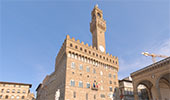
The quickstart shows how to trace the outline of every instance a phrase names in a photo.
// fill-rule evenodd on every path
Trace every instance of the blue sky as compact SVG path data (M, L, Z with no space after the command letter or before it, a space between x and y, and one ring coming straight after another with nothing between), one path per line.
M91 20L91 12L95 4L98 4L100 9L102 9L104 14L104 18L107 24L106 39L106 51L115 56L118 56L120 64L120 69L118 75L120 79L130 75L131 73L152 63L151 57L144 57L140 52L147 51L153 53L165 55L170 56L170 0L100 0L96 1L92 0L27 0L1 0L0 27L0 81L9 81L14 82L29 83L33 84L32 91L34 92L39 83L43 80L46 75L54 71L55 59L60 48L67 34L88 44L92 44L92 36L90 32L89 24Z

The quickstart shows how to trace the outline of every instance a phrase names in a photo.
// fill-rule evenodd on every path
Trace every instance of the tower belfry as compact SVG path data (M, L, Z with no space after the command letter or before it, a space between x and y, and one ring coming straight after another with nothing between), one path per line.
M90 30L92 34L92 43L93 47L96 47L96 49L102 51L100 52L105 52L106 47L105 46L105 36L106 26L106 22L103 18L103 14L102 9L101 11L98 7L98 5L96 5L91 13L92 18L91 21L90 26Z

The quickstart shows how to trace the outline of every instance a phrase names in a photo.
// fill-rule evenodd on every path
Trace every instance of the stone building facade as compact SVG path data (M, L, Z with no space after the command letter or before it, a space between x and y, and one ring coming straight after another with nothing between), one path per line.
M135 72L131 73L132 81L133 79L134 94L135 100L139 100L139 97L137 91L138 91L138 87L140 84L144 85L147 89L148 97L149 95L149 100L170 100L170 57L169 57L162 60L148 66Z
M120 100L134 100L134 94L133 89L132 78L131 77L127 77L121 80L119 80L119 84L120 94L119 92L120 96ZM137 91L139 95L139 100L148 100L149 99L147 93L146 87L143 85L139 85L138 87L138 91Z
M103 18L103 14L102 10L99 9L98 6L95 6L91 14L92 15L92 19L90 25L90 30L92 34L92 40L93 45L91 46L88 45L83 42L80 42L80 40L75 40L75 38L71 38L67 35L58 54L56 58L55 67L55 71L51 74L46 76L46 77L41 84L37 87L36 92L37 90L37 100L105 100L117 100L118 87L119 86L117 74L118 73L119 65L118 58L108 53L106 53L105 39L106 23L104 19Z
M32 85L30 84L21 83L7 82L0 82L0 100L35 100L34 95L33 93L30 93L30 89Z

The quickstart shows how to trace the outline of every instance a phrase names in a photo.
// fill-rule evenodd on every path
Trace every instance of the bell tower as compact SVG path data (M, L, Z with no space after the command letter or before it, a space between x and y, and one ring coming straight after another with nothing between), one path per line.
M98 5L96 5L91 13L92 19L90 25L90 30L92 34L92 43L93 47L96 47L96 49L101 51L102 52L106 52L105 49L106 48L105 45L105 38L106 26L106 22L103 18L103 14L102 9L101 11L98 7Z

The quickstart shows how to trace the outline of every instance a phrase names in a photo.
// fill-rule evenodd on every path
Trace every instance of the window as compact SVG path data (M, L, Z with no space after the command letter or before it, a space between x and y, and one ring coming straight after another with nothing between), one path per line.
M85 84L87 85L87 88L90 88L90 83Z
M21 97L17 96L16 98L19 99Z
M71 64L71 68L75 69L75 63L73 61Z
M11 90L7 89L6 93L9 93L10 91Z
M74 72L71 73L74 74Z
M26 93L25 89L24 91L23 89L23 93Z
M95 55L98 57L98 54Z
M114 85L116 85L116 82L114 82Z
M94 99L96 99L96 95L94 95Z
M112 84L112 81L110 81L110 84Z
M71 86L75 86L75 81L73 80L70 81Z
M0 99L2 99L2 95L0 95Z
M80 47L81 52L82 51L82 47Z
M22 100L23 99L26 97L22 96Z
M11 99L14 99L14 96L12 94Z
M112 75L110 73L109 75L110 79Z
M93 72L95 75L96 71L95 68L93 68Z
M89 54L91 54L91 51L89 51Z
M105 95L103 94L99 95L102 97L100 98L105 98Z
M82 88L83 88L83 82L81 81L79 81L79 87Z
M12 93L15 93L15 89L14 90L13 88Z
M76 98L76 92L73 92L73 98Z
M87 65L86 71L89 72L90 72L90 69Z
M8 95L7 96L6 94L5 99L8 99Z
M113 78L116 79L116 75L113 75Z
M79 47L75 46L76 49Z
M84 65L80 64L79 69L82 70L83 70L83 66Z
M1 92L2 94L4 91L4 89L2 89Z
M109 91L112 91L112 87L109 87Z
M86 93L86 100L88 100L88 93Z
M100 73L101 77L103 74L103 72L101 70Z
M101 86L101 90L104 90L103 87L104 86Z
M74 45L70 44L70 48L71 47Z
M75 55L73 54L71 54L71 56L73 59Z
M20 93L20 90L18 90L17 93Z
M81 60L84 61L84 57L81 57Z

